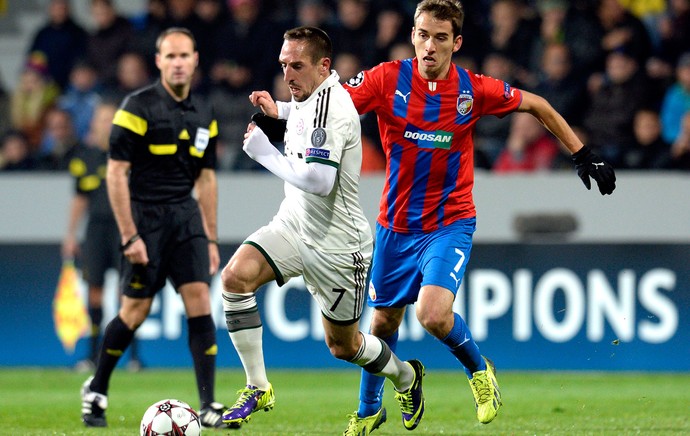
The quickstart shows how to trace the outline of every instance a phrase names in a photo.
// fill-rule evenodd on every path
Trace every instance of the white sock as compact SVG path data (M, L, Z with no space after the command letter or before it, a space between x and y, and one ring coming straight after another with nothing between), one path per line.
M269 386L265 368L262 341L263 328L259 317L255 294L236 294L223 291L223 305L226 316L226 321L230 338L239 356L245 371L248 385L255 386L262 390L267 390Z
M267 390L269 386L264 361L262 342L263 327L258 328L248 329L229 333L230 338L239 356L246 374L247 384L254 386L262 390Z

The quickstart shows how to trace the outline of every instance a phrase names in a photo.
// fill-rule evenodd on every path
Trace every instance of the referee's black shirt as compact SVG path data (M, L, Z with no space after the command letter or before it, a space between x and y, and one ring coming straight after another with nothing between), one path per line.
M184 101L176 102L159 82L136 91L126 97L115 115L110 140L110 157L115 160L129 161L131 165L129 180L130 195L133 201L162 204L180 202L190 197L195 181L203 168L214 169L216 164L216 146L218 130L212 107L200 97L192 94Z

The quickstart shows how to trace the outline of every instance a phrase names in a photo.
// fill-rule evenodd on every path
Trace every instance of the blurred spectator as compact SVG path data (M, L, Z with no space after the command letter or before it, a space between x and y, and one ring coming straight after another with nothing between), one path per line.
M600 0L597 10L597 16L600 27L600 32L601 48L607 53L613 51L623 49L632 55L640 66L643 66L652 53L652 46L651 39L645 26L640 19L636 17L629 12L620 4L619 0Z
M479 71L480 68L473 57L464 56L458 52L452 56L452 62L462 68L472 71ZM414 57L414 50L412 46L411 56L407 57Z
M37 165L35 160L32 155L29 143L27 138L22 132L15 130L10 130L3 134L0 144L0 171L19 171L36 169Z
M104 100L118 104L123 100L126 95L150 83L151 79L147 64L142 55L136 52L129 52L124 54L118 59L117 63L116 82L105 87L101 93Z
M333 42L334 56L341 52L347 52L355 54L359 59L364 68L369 68L377 64L377 52L374 48L376 39L376 17L368 0L337 0L336 9L336 24L329 35Z
M211 78L213 86L210 92L210 99L215 109L219 125L219 161L224 168L243 171L264 169L242 152L242 142L246 128L254 109L247 99L248 93L255 89L271 89L274 75L280 71L276 56L257 56L257 53L278 53L283 40L278 36L279 26L265 17L260 16L261 6L260 0L227 0L231 19L221 28L216 42L219 56L211 70Z
M97 72L93 66L85 61L80 61L75 64L70 75L70 80L66 91L59 98L57 102L58 107L70 113L75 129L78 138L83 141L88 133L94 110L99 103L101 99L99 92L100 91Z
M690 111L690 51L680 56L676 69L676 81L666 92L663 101L660 114L662 125L662 136L665 141L669 143L674 143L681 131L681 125L684 114Z
M338 72L341 83L345 83L351 78L357 75L363 69L359 58L355 54L346 52L341 52L335 56L333 63L333 68Z
M41 51L30 55L21 73L18 84L13 91L11 98L11 120L13 128L18 130L27 136L32 152L37 150L43 134L46 113L55 103L59 95L59 88L49 76L47 61Z
M117 60L122 54L126 52L133 43L133 29L131 23L125 18L117 13L111 0L91 0L91 15L95 28L89 35L87 42L87 59L97 70L101 83L111 83L115 81Z
M167 16L168 22L166 23L167 27L175 26L178 27L184 27L190 30L196 36L202 25L201 21L195 11L196 0L167 0Z
M574 72L569 49L564 43L553 42L546 45L544 49L540 68L536 73L537 83L533 86L526 87L546 99L565 119L572 126L577 126L581 124L587 101L586 86L583 76Z
M639 67L635 57L624 50L616 50L608 55L606 61L606 75L595 75L590 78L590 105L585 116L583 125L589 136L589 145L604 159L615 167L621 166L624 153L634 144L633 123L634 114L641 108L650 104L646 91L647 83L643 72Z
M80 143L74 130L72 119L70 113L60 108L54 107L46 114L46 128L38 157L41 169L63 171L68 169L68 165Z
M510 115L503 118L491 116L482 117L477 121L475 133L475 164L478 168L491 169L494 165L496 159L505 146L510 130ZM486 75L508 83L513 86L517 87L513 74L513 63L500 52L495 52L486 55L481 71Z
M140 54L146 62L148 71L158 71L155 62L155 55L156 51L155 44L158 37L163 29L167 27L167 7L166 0L147 0L146 5L146 10L140 14L131 17L130 21L133 25L133 43L131 49Z
M0 79L0 136L4 135L11 127L10 102L10 96L6 90L1 76Z
M523 112L517 112L512 115L511 128L505 148L498 157L492 170L499 173L537 171L548 170L552 168L556 159L560 153L557 141L549 131L531 114Z
M599 41L598 25L593 17L582 12L571 6L571 2L564 0L536 0L537 10L541 19L538 38L534 39L531 49L530 69L534 72L542 65L544 52L547 46L558 43L567 45L570 53L571 65L575 74L588 75L603 62L604 54Z
M660 58L674 66L681 53L690 52L690 0L669 0L667 14L659 21L660 45Z
M627 10L642 21L646 28L651 40L653 48L656 52L660 45L660 36L659 25L660 21L665 14L667 6L665 0L619 0L620 4Z
M485 57L490 51L490 30L491 26L490 19L490 9L492 1L488 0L478 0L473 1L464 1L463 4L465 15L462 31L462 35L470 35L464 39L460 51L454 54L465 60L466 65L470 65L468 60L470 58L473 66L482 65ZM414 12L417 1L413 1L409 2L412 8L408 8L407 17L413 17ZM408 27L408 37L411 32L412 23ZM463 67L474 71L478 70L463 65ZM409 44L409 40L404 41Z
M389 1L378 9L376 17L376 24L375 45L376 55L373 61L374 65L389 60L389 55L391 48L397 44L404 43L409 46L410 33L413 25L412 19L408 18L401 9L395 2Z
M285 82L284 78L282 73L279 73L274 76L271 94L276 101L288 102L292 100L292 95L290 92L289 88Z
M681 125L681 130L678 136L672 145L671 152L671 167L677 169L690 170L690 111L684 115Z
M167 17L167 7L166 0L145 0L145 9L140 12L132 14L129 18L129 20L132 25L135 32L139 33L153 27L160 30L164 28Z
M408 42L403 42L395 44L391 47L389 51L387 60L400 60L412 58L415 56L414 47Z
M297 7L294 25L287 26L290 28L301 26L305 26L318 27L325 31L330 35L332 26L332 11L326 3L326 0L297 0Z
M491 4L490 15L490 51L499 53L512 62L513 66L516 70L515 74L521 74L529 68L530 50L538 33L534 20L524 19L523 6L518 0L497 0Z
M220 29L229 19L227 8L223 0L197 0L195 7L195 13L199 19L200 26L194 35L197 43L197 47L199 54L199 68L197 68L202 77L203 87L210 86L210 72L213 64L218 57L218 41Z
M221 112L229 114L224 117L218 116L219 121L224 118L232 121L222 128L218 128L222 135L221 142L222 146L218 159L223 168L239 171L267 171L264 167L249 157L242 149L244 134L252 115L259 110L248 103L247 96L233 97L234 105L223 104L221 100L216 103L216 109L218 114L218 104L221 104ZM276 101L288 102L292 100L292 96L281 72L274 75L269 92ZM277 148L282 150L283 143L273 143Z
M50 0L48 7L48 20L36 33L29 48L29 53L40 52L45 54L47 62L48 73L63 90L68 83L70 71L77 60L84 55L86 47L87 32L72 19L69 0Z
M662 139L661 134L661 124L658 113L649 109L640 109L635 115L633 129L634 127L635 143L624 155L622 168L633 169L660 169L668 167L670 158L669 156L670 148L669 144Z
M247 92L251 89L267 89L271 86L273 77L276 72L280 71L276 56L264 54L269 53L278 53L280 49L282 29L274 23L265 17L260 17L261 5L260 0L227 0L232 18L221 28L216 42L218 58L211 72L211 78L214 84L221 86L226 92L241 94L246 101Z

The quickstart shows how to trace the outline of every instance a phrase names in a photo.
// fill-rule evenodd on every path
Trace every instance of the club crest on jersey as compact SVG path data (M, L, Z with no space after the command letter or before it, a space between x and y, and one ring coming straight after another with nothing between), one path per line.
M376 301L376 299L377 297L375 288L372 282L370 280L369 285L368 293L371 300L372 301Z
M472 109L473 105L473 96L469 94L462 94L458 96L456 108L459 114L464 116L470 113Z
M319 127L312 132L311 138L311 142L313 146L318 148L322 147L325 143L327 138L327 134L323 128Z
M348 80L347 83L349 86L354 88L359 86L363 83L364 79L364 72L362 71L355 76Z
M304 121L304 120L300 118L297 122L295 129L297 135L301 135L304 131L305 126Z

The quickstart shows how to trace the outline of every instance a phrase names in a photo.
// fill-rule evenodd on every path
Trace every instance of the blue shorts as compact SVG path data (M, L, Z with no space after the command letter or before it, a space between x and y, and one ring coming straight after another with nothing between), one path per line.
M472 246L472 237L476 227L476 218L460 219L445 227L430 233L396 233L377 224L369 290L368 303L370 307L402 307L416 302L422 286L429 285L439 286L447 289L455 295L459 289L469 259Z

